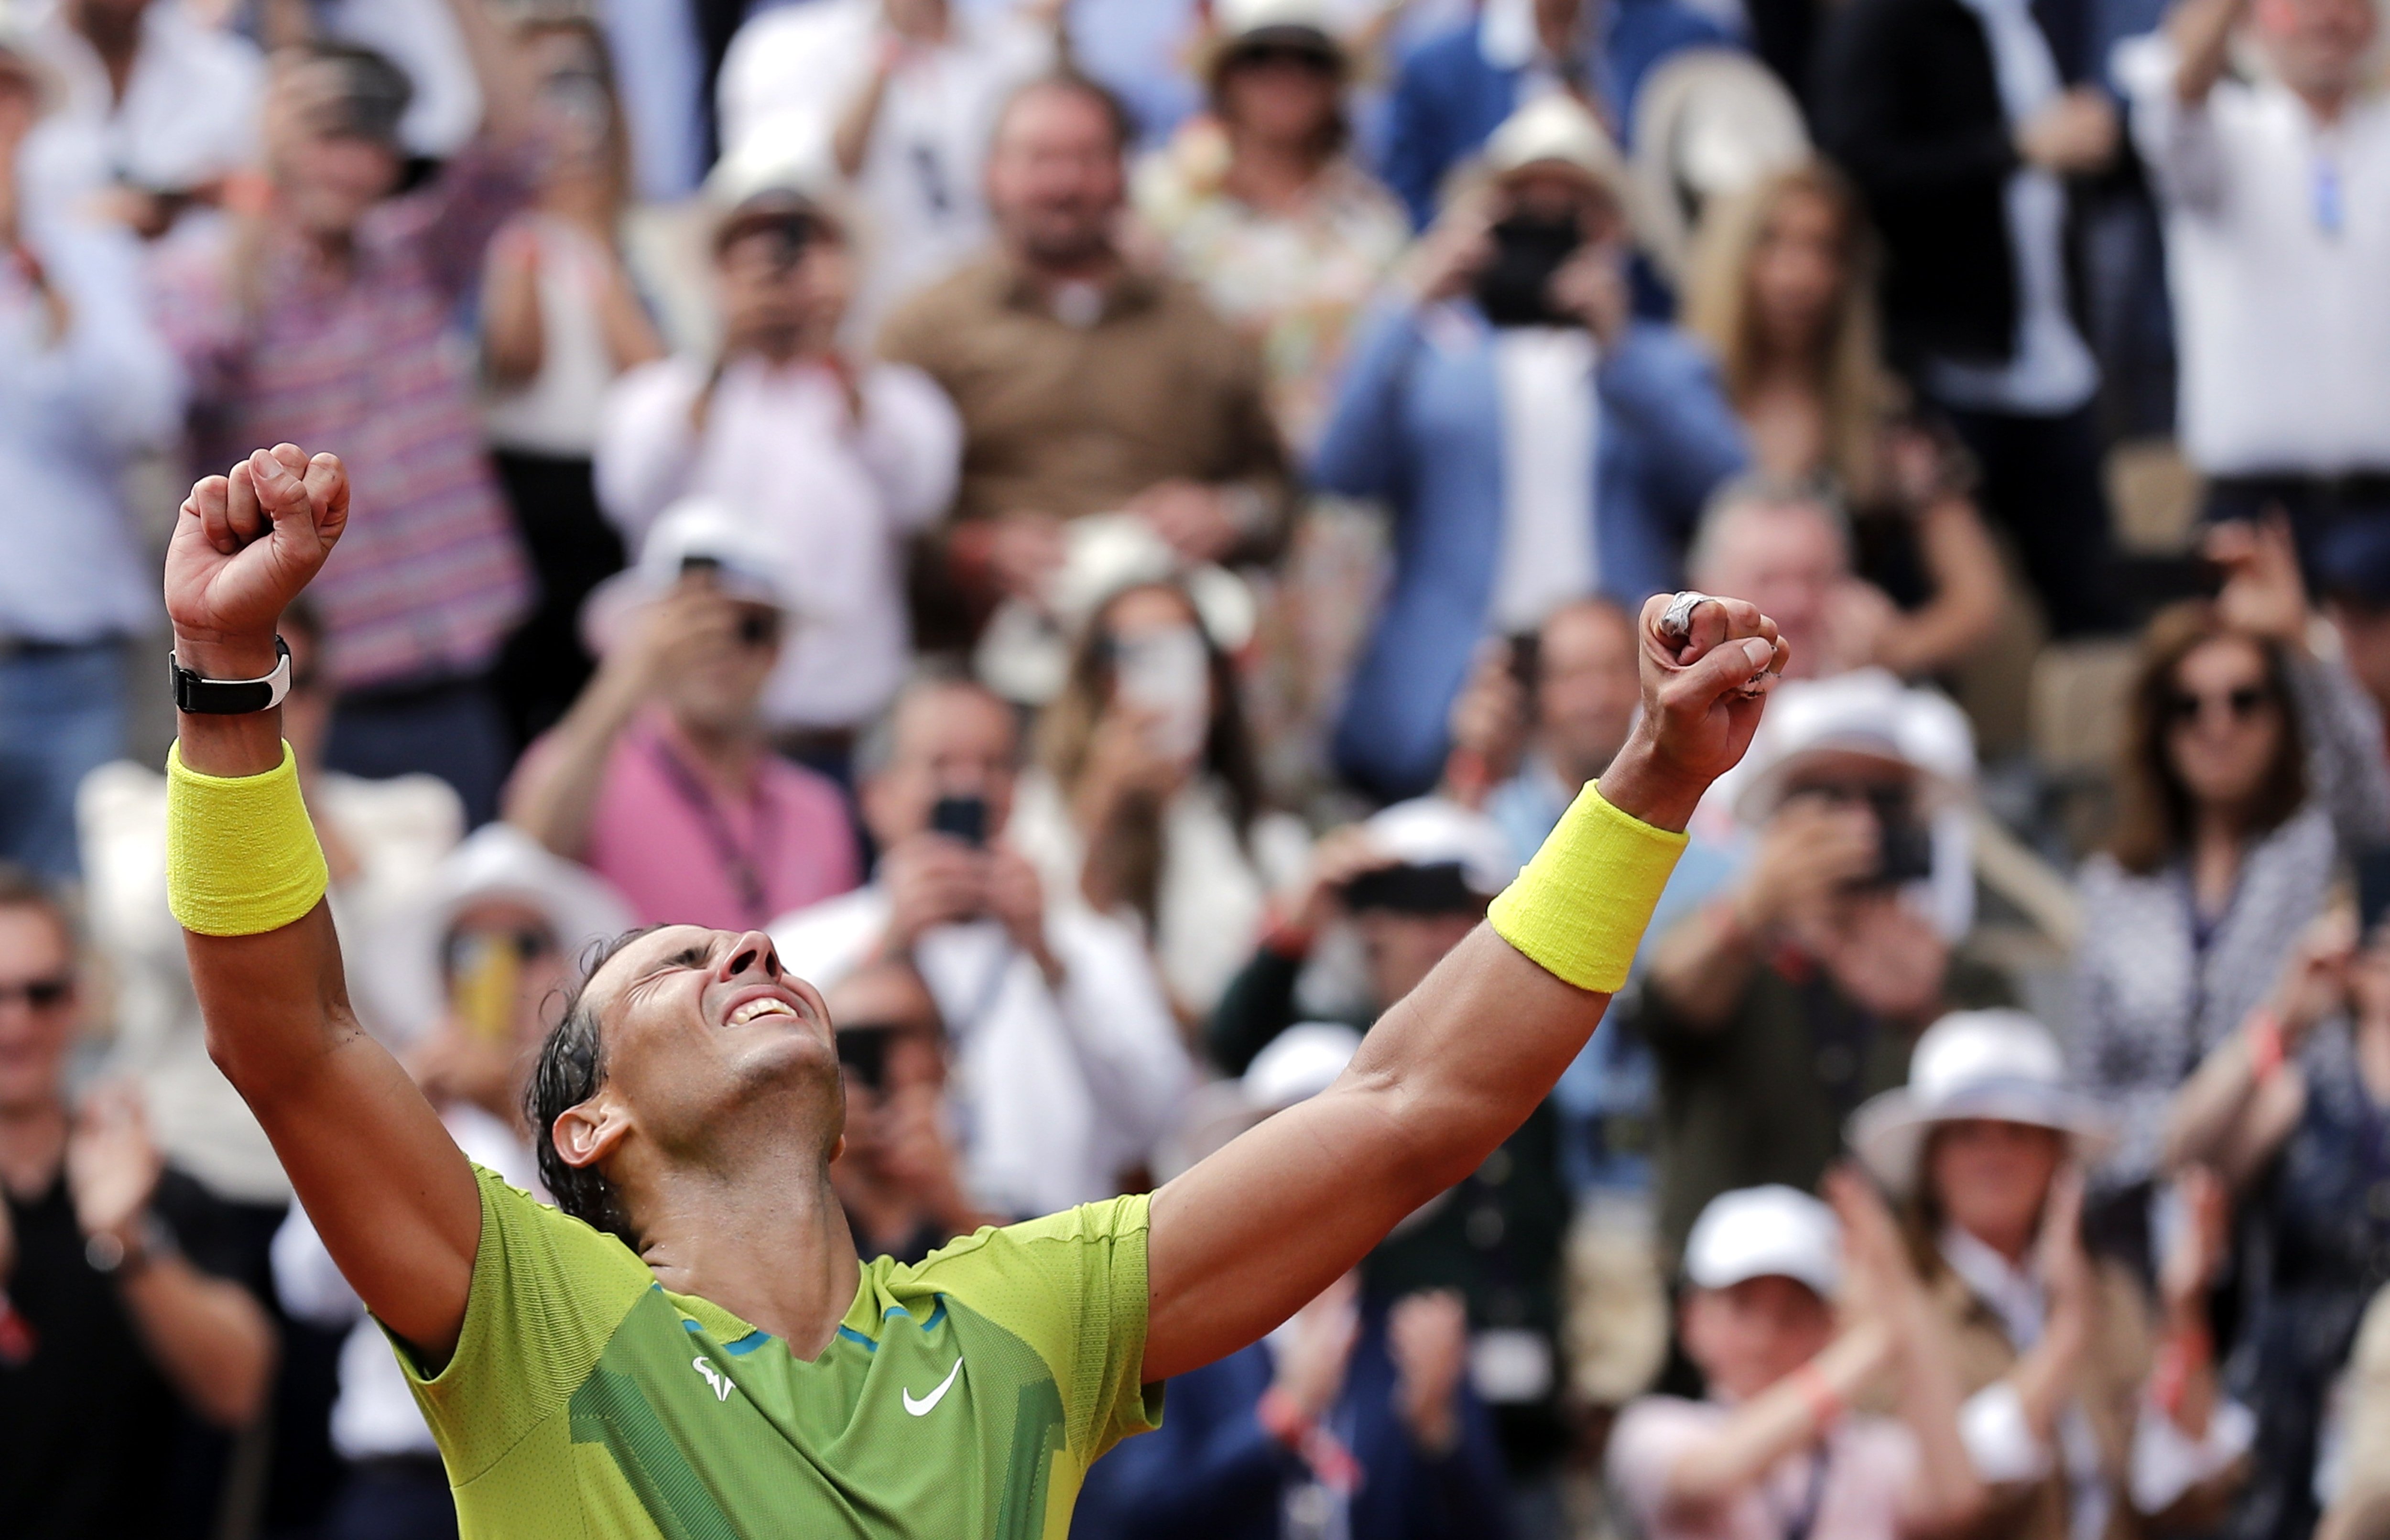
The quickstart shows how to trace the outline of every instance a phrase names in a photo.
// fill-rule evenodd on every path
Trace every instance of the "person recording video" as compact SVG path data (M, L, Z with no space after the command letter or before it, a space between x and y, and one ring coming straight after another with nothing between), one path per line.
M984 1211L1019 1215L1116 1194L1124 1173L1142 1165L1192 1084L1189 1061L1147 950L1134 929L1047 885L1009 837L1022 751L1012 708L964 675L929 672L914 677L856 751L863 818L882 853L867 887L776 920L770 933L787 967L835 992L860 969L895 959L917 969L952 1037L968 1192Z
M1341 773L1385 801L1426 792L1445 769L1448 715L1482 638L1532 632L1560 605L1600 593L1630 608L1677 583L1682 545L1711 490L1746 466L1744 433L1720 391L1706 353L1673 328L1634 317L1626 267L1632 246L1625 169L1602 126L1574 99L1555 94L1519 109L1487 142L1482 177L1456 195L1366 321L1311 469L1318 490L1388 502L1399 532L1390 594L1359 662L1332 748Z

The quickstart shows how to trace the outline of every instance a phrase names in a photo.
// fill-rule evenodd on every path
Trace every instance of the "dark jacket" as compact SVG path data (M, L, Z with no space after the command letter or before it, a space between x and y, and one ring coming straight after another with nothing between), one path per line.
M1882 298L1891 352L1905 369L1931 357L1997 366L2013 353L2020 302L2004 197L2005 181L2020 164L1997 84L1990 42L1981 20L1957 0L1853 0L1830 25L1821 45L1812 101L1818 144L1858 185L1882 238L1885 255Z

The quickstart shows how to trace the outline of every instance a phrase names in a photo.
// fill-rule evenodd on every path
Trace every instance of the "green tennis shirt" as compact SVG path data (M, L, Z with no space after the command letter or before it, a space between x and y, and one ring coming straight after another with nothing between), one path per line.
M1147 1200L1132 1196L970 1237L910 1266L883 1258L865 1264L856 1296L828 1348L812 1362L708 1301L664 1290L627 1246L477 1170L484 1218L461 1334L453 1358L429 1377L403 1343L398 1352L451 1476L463 1536L529 1540L640 1537L863 1536L875 1540L1062 1540L1086 1467L1122 1437L1158 1425L1161 1392L1139 1385L1147 1316Z

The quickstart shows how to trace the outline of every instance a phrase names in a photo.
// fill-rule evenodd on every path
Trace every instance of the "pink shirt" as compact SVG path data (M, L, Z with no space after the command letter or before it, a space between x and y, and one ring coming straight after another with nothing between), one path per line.
M1635 1517L1646 1540L1780 1540L1801 1532L1804 1514L1810 1540L1895 1540L1902 1533L1899 1511L1915 1477L1918 1457L1914 1439L1903 1426L1887 1418L1853 1414L1836 1424L1824 1442L1822 1477L1817 1451L1797 1452L1778 1462L1750 1491L1693 1522L1663 1515L1663 1497L1669 1472L1680 1457L1714 1438L1733 1412L1719 1403L1654 1395L1638 1399L1622 1413L1608 1447L1611 1487Z
M829 778L773 755L764 759L748 799L729 803L713 795L662 713L648 712L623 732L613 746L599 790L583 862L616 887L644 924L688 924L728 930L760 929L777 917L854 889L860 879L858 852L842 795ZM551 734L526 751L525 765L555 751Z

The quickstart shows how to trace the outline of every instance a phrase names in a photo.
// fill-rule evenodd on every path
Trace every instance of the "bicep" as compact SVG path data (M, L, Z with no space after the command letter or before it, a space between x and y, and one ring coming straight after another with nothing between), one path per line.
M213 1056L256 1115L327 1250L365 1303L394 1331L428 1354L445 1355L462 1322L481 1226L481 1205L470 1166L414 1084L388 1050L363 1031L347 1007L328 908L322 905L302 921L259 936L188 938L190 961Z

